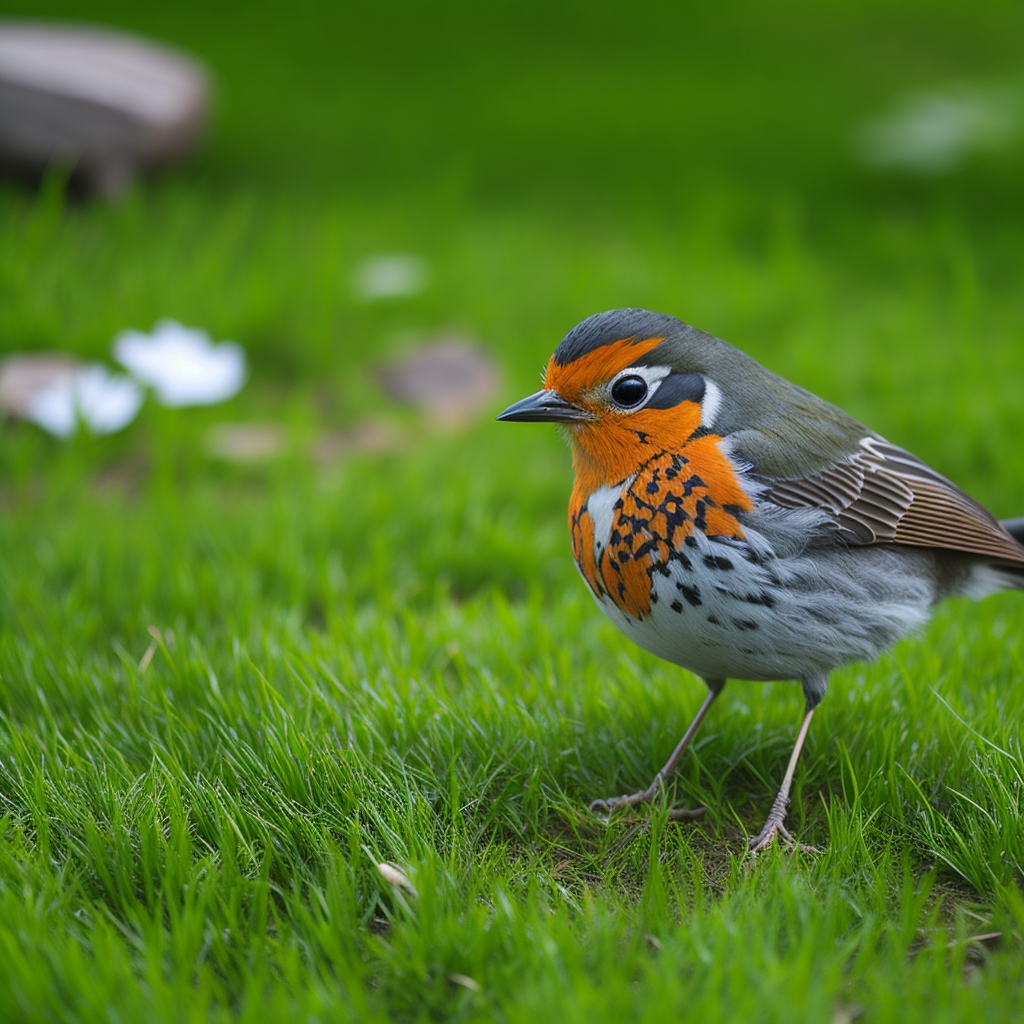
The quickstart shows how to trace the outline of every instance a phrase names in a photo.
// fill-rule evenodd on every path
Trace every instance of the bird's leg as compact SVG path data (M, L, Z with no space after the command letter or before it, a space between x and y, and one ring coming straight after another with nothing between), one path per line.
M589 806L590 812L607 816L619 809L651 801L658 792L666 779L673 773L711 706L724 687L725 680L706 681L709 691L705 700L666 763L656 775L648 788L632 794L605 799L594 800ZM671 820L685 820L698 817L704 813L705 807L693 809L680 809L671 811L669 815Z
M790 801L790 792L797 762L806 738L810 723L817 705L817 699L813 703L809 697L804 717L779 791L773 803L765 824L760 833L749 840L751 852L758 853L768 847L777 834L785 841L795 846L800 846L783 824ZM812 850L812 846L802 848Z

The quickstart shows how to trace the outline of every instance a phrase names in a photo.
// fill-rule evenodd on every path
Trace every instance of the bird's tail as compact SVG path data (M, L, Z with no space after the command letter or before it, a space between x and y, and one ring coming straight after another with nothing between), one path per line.
M1024 546L1024 516L1016 518L1002 521L1002 526L1020 543Z
M1020 544L1024 545L1024 516L1012 519L1004 520L1000 523ZM1012 569L1004 570L1004 574L1014 587L1024 590L1024 566L1018 566L1014 565Z

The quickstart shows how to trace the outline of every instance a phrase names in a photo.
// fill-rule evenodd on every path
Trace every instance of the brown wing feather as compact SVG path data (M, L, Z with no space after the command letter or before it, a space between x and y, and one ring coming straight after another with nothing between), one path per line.
M840 535L853 544L892 543L949 549L1024 565L1024 549L982 505L907 451L874 437L866 437L852 456L804 479L770 480L767 497L785 507L818 507L833 514Z

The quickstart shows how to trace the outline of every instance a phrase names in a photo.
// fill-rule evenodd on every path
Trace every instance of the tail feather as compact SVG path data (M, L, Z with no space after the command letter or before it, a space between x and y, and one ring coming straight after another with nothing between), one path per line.
M1012 519L1003 520L1002 525L1019 543L1024 544L1024 516Z
M1024 566L1003 564L997 568L1007 587L1024 590ZM1024 516L1011 519L1002 520L1001 524L1017 542L1024 546Z

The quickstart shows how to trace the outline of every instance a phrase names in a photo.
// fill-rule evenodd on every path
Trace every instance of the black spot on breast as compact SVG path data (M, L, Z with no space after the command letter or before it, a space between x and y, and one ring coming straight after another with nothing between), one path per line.
M734 567L732 561L722 556L712 555L708 555L703 558L704 563L709 569L732 570Z
M652 538L652 539L645 542L637 549L633 557L638 560L650 553L650 551L657 547L657 540Z
M737 629L741 631L749 631L758 629L758 623L752 620L747 620L733 619L732 622Z
M773 608L776 602L774 597L766 593L754 595L747 595L745 599L747 603L763 606L769 608Z
M677 583L676 586L688 603L692 606L697 607L701 605L702 601L699 590L695 587L691 587L681 583Z
M716 625L720 625L719 620L713 615L709 615L706 620L711 624Z
M685 546L693 548L697 547L697 541L695 537L691 536L687 536L684 541Z
M669 556L671 560L679 563L685 570L692 571L692 564L689 558L681 552L672 550Z
M681 602L676 600L671 603L671 609L678 613L682 612L683 606Z

